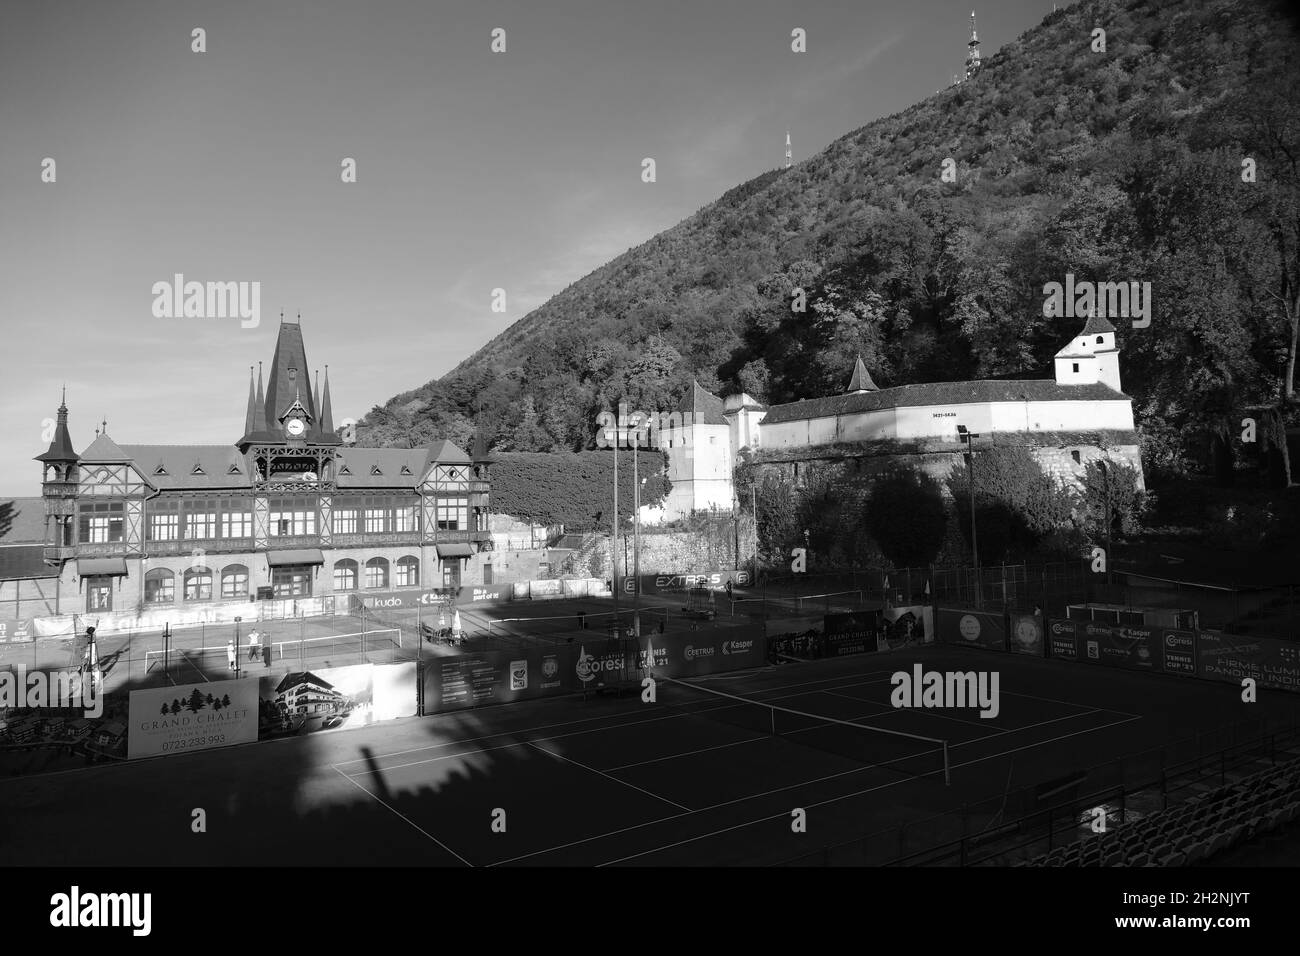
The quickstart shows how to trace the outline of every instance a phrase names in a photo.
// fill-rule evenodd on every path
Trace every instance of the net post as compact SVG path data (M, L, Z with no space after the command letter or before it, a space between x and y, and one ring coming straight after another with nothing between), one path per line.
M944 739L943 746L944 782L946 786L951 786L949 752L948 741Z
M769 707L769 712L771 731L773 736L777 735L775 719L775 707Z

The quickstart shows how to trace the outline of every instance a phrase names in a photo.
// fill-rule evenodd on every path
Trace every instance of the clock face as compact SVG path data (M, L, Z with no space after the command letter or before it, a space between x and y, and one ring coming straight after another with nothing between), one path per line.
M289 434L296 437L302 435L305 430L305 425L303 421L296 418L288 420L285 424L286 429Z

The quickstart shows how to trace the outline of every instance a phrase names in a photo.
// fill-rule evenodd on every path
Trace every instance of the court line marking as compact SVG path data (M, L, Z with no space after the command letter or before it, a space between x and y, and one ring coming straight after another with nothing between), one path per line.
M489 867L501 866L538 856L555 852L624 833L745 802L759 799L779 793L878 768L861 767L749 795L698 809L688 814L677 814L626 827L489 864ZM999 757L1066 739L1085 733L1091 733L1129 722L1140 717L1135 717L1051 738L956 765L952 769L975 765ZM708 833L598 865L605 866L668 849L690 842L771 820L787 818L783 812ZM904 778L804 806L808 809L830 804L912 782L920 778Z
M694 812L691 809L668 798L644 789L631 783L612 776L608 773L596 769L538 746L529 740L528 745L541 752L558 760L572 764L580 768L596 774L621 785L628 787L650 797L672 805L688 813Z
M472 868L473 864L427 832L389 804L348 775L339 770L336 766L331 765L331 769L333 769L352 784L434 843L446 852L450 854L467 866Z
M657 853L734 830L778 819L788 819L788 814L783 812L746 823L738 824L645 851L598 864L597 868L614 865ZM1050 743L1083 733L1088 733L1129 722L1142 717L1134 717L1086 730L1054 738L984 757L965 763L956 765L953 769L976 764L1002 756ZM896 782L882 785L852 794L804 805L804 809L811 809L827 805L899 784Z

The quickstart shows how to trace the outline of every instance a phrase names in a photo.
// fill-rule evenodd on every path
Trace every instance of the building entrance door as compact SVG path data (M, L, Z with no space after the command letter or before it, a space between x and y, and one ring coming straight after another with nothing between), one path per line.
M112 587L110 578L86 578L87 612L100 612L112 610Z

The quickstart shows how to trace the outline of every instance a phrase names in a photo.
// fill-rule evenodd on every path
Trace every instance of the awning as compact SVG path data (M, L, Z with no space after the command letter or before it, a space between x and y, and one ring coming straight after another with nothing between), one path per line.
M127 570L125 558L121 557L112 557L108 558L77 559L77 573L80 577L101 576L127 576Z
M324 565L324 557L321 549L298 549L295 550L270 551L267 555L268 564L272 567L304 565Z
M437 554L440 559L451 558L464 558L471 557L474 553L473 547L468 544L439 544L435 546Z

